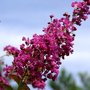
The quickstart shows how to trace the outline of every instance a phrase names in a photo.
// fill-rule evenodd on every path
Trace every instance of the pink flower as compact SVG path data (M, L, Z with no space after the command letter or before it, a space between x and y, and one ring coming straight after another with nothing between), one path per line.
M90 5L90 0L83 0L88 4L86 5Z
M25 42L22 44L21 44L19 49L15 47L9 45L4 48L4 52L5 51L10 55L12 55L14 59L11 66L6 66L4 69L5 73L6 71L6 76L10 76L9 75L14 73L22 79L24 83L28 84L32 84L32 86L36 88L41 88L42 90L45 86L45 82L48 78L53 80L57 80L56 79L59 73L59 68L61 64L61 59L63 59L66 57L64 56L69 56L73 51L73 43L75 35L74 32L78 29L75 27L75 23L77 25L81 25L82 20L86 20L88 15L90 14L89 3L90 5L90 0L84 0L84 2L74 2L72 3L72 7L74 7L74 9L73 14L71 19L70 16L68 13L64 13L62 18L60 19L54 18L54 16L52 15L50 16L51 20L51 22L49 22L47 27L43 29L44 34L42 35L40 35L34 34L32 39L31 39L24 37L21 39Z
M43 89L45 86L45 82L43 81L36 80L34 81L33 81L32 85L34 86L32 87L37 87Z
M87 19L87 15L90 14L90 10L88 5L90 4L90 0L83 0L86 2L74 2L72 3L72 7L74 7L73 16L72 21L74 24L81 25L82 20L86 20Z
M55 15L50 15L50 18L53 18L54 16Z
M5 88L4 86L10 86L10 84L9 84L8 80L5 79L6 78L2 76L0 71L0 90L4 90ZM4 86L3 85L4 85Z
M27 77L25 81L24 82L28 84L29 83L33 85L33 87L35 87L43 89L45 86L45 82L48 78L54 80L56 80L57 77L59 72L59 67L61 63L61 57L63 60L66 55L68 56L71 52L72 54L72 49L74 37L72 33L73 29L71 28L74 27L73 24L66 15L66 16L59 20L57 19L52 19L52 21L48 26L48 27L44 29L44 35L39 35L35 34L31 40L28 38L23 37L22 40L26 42L20 45L20 49L14 48L16 47L10 46L11 45L5 47L4 50L8 52L8 53L13 55L14 59L11 66L8 66L3 70L6 71L6 75L9 76L9 74L16 73L16 75L20 76L22 79L23 81L23 76L26 75Z

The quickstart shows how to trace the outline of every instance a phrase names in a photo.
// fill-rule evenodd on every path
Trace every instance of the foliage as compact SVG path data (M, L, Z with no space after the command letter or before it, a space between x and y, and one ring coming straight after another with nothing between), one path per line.
M62 69L60 74L57 80L55 81L50 81L49 84L52 89L53 90L90 90L90 75L89 75L86 73L79 73L79 78L81 82L80 81L81 85L78 85L74 78L73 78L72 74L68 73L65 69Z
M90 90L90 75L89 75L86 73L79 73L80 81L81 79L82 87L83 89L81 90Z

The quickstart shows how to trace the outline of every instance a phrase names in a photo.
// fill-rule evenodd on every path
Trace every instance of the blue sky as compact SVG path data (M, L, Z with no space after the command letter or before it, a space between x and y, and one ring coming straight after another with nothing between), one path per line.
M49 16L50 14L56 15L54 16L58 18L63 16L61 15L65 12L73 13L72 12L71 4L72 0L0 0L0 22L1 20L0 27L0 55L2 55L4 54L3 49L4 46L9 45L7 44L13 45L18 47L21 43L21 38L24 36L29 37L31 38L33 34L37 33L38 34L42 34L42 29L47 26L47 22L50 21ZM82 72L85 71L89 72L90 64L90 29L90 16L89 18L85 23L84 21L81 27L78 27L78 31L74 32L76 33L76 37L74 43L74 53L70 56L65 58L67 59L61 62L63 62L61 68L65 68L64 67L69 71L73 73L74 75L78 74L76 73L80 71ZM76 1L80 1L82 0L78 0Z

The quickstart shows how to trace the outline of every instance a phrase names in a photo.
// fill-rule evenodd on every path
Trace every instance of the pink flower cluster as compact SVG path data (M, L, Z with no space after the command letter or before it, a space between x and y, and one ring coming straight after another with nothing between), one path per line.
M85 0L83 1L87 3L87 5L90 5L90 0Z
M57 77L59 72L59 68L61 63L61 59L63 59L66 57L64 56L69 56L73 51L73 47L74 35L75 37L74 31L76 31L77 30L74 24L81 25L82 20L86 20L87 19L87 15L90 14L90 8L89 10L90 0L84 0L84 2L74 2L72 3L72 7L74 7L73 16L72 14L72 18L70 21L70 15L66 13L64 13L62 18L60 19L55 19L53 15L50 16L51 20L51 22L49 22L47 28L44 28L43 32L45 33L42 35L36 35L38 34L33 35L33 38L31 39L23 37L22 39L24 42L25 43L21 44L19 49L15 47L9 45L4 48L4 49L8 54L9 55L13 55L14 59L11 66L8 66L4 68L5 73L6 71L6 76L12 75L14 74L20 78L22 82L28 84L32 84L32 86L36 88L41 88L42 90L45 86L45 82L48 78L54 80L56 80Z
M73 15L72 22L78 25L81 25L82 20L86 20L88 17L86 16L90 14L90 10L89 6L90 4L90 0L83 0L86 2L74 2L72 3L72 7L74 7Z
M68 17L64 17L59 20L57 19L53 19L52 22L49 23L48 27L43 30L45 34L43 35L36 35L38 34L33 35L33 39L31 39L23 37L22 40L26 42L25 43L21 45L20 44L20 49L18 49L14 47L10 46L10 45L5 47L4 50L7 51L8 54L12 54L14 58L14 61L12 62L12 66L8 66L3 70L6 70L7 74L6 72L7 77L9 74L16 73L20 78L25 77L23 80L25 83L30 83L35 87L41 88L43 89L45 85L45 80L46 82L47 78L54 80L56 79L59 72L59 67L61 63L60 58L65 58L63 57L68 56L68 55L74 51L72 49L73 45L72 41L74 40L74 36L72 32L73 31L77 29L73 26L73 25L71 21L70 22Z
M2 76L0 71L0 90L4 90L5 86L10 86L9 83L5 78L5 77Z

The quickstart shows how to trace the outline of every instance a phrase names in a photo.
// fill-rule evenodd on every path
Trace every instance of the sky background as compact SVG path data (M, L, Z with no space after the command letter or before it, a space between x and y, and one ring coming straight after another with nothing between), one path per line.
M6 52L3 52L3 47L10 44L11 45L15 45L13 46L19 47L19 46L22 42L21 40L23 36L29 37L32 38L32 35L36 33L37 34L43 34L42 29L47 26L47 22L50 21L49 15L53 14L56 18L60 18L64 12L69 12L71 15L73 8L72 10L71 3L71 2L75 0L0 0L0 56L4 54ZM74 43L74 53L68 57L66 57L66 59L62 61L62 64L60 70L61 68L65 68L70 72L74 74L75 78L78 72L83 72L87 71L88 73L90 72L89 67L90 69L90 16L87 21L83 22L81 27L78 27L78 30L74 33L76 33L76 37ZM11 59L8 58L5 62L10 64ZM48 87L47 88L46 86L46 90L51 90L49 89L47 89ZM82 0L78 0L76 1L80 1Z

